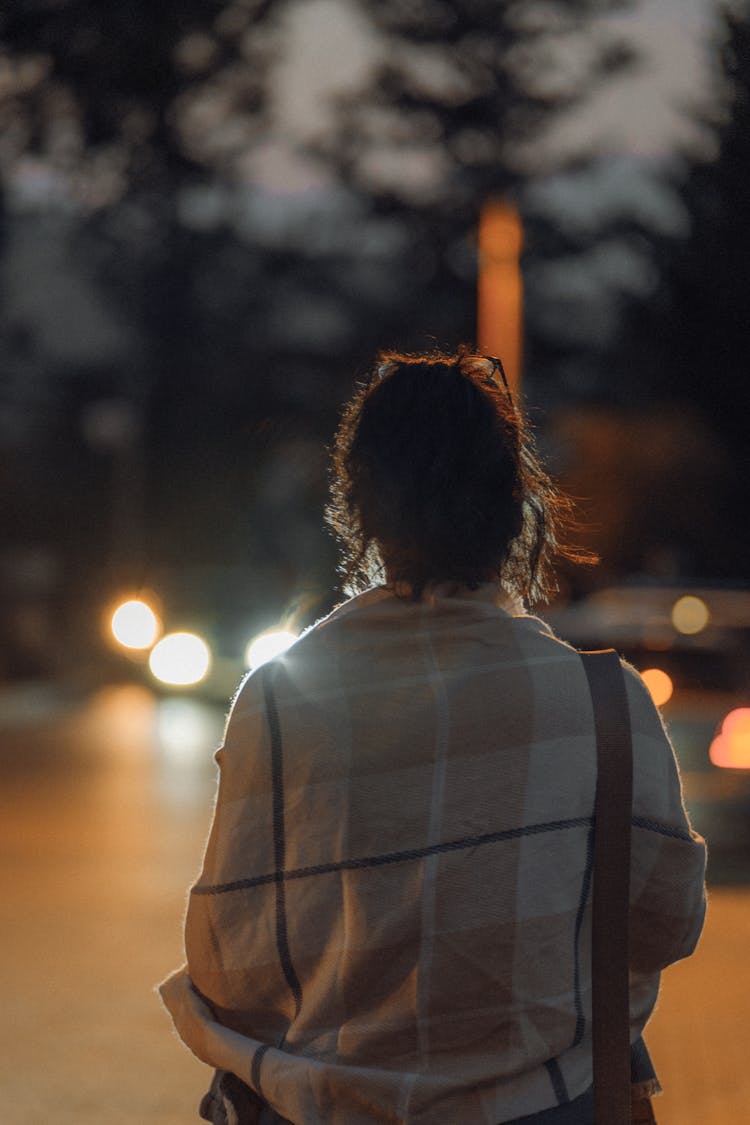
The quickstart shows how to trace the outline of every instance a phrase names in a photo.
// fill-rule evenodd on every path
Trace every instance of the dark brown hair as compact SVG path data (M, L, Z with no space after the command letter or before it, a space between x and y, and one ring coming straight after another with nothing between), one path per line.
M499 580L505 589L533 602L551 594L556 587L553 568L560 556L590 562L582 552L562 545L561 534L571 515L571 503L558 491L538 461L528 427L510 396L499 361L476 354L464 345L454 355L381 353L368 383L360 387L346 406L331 450L331 499L325 514L341 545L343 578L349 590L362 590L387 572L390 582L405 586L416 599L430 583L451 582L473 588L486 581Z

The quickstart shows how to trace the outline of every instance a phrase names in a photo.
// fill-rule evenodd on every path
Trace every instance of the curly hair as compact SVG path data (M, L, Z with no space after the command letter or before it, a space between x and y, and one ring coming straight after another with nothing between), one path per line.
M562 544L562 532L571 521L571 502L559 492L538 461L526 422L513 403L499 361L474 353L465 344L455 353L403 354L385 351L378 356L371 376L346 405L331 450L331 494L325 517L340 543L343 582L349 591L360 591L383 577L418 599L428 585L445 582L476 588L491 579L528 602L550 596L556 588L554 565L561 557L593 562L582 552Z

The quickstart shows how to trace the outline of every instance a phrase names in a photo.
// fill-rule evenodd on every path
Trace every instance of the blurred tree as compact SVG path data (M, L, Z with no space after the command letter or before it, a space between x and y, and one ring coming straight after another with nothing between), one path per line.
M667 249L686 233L687 219L679 191L663 164L623 154L579 161L560 172L528 185L521 195L529 250L525 277L527 294L525 346L531 397L544 401L548 410L571 403L597 403L603 406L649 409L659 392L649 351L633 330L632 310L650 307L659 290L661 261Z
M727 6L722 12L722 26L717 47L718 83L724 118L716 133L716 154L711 160L691 160L683 189L691 223L690 238L677 247L667 273L665 297L671 323L666 347L673 361L668 365L678 394L697 404L716 424L736 455L745 455L750 404L747 345L750 320L747 295L750 291L750 13L739 14Z
M9 1L0 12L1 67L0 114L3 140L0 167L16 225L23 225L26 213L57 217L51 240L63 244L74 269L93 279L131 339L112 380L102 385L97 362L87 369L48 361L34 381L53 384L58 409L48 415L51 429L64 428L65 461L52 469L71 485L61 519L82 528L75 516L76 500L101 514L87 547L100 565L112 497L84 486L101 465L101 450L89 451L87 467L73 474L76 417L62 421L72 409L78 414L103 397L127 399L145 430L138 455L147 462L145 474L131 456L132 488L147 479L152 557L200 553L201 543L183 497L209 488L205 449L220 448L232 404L209 392L205 360L207 319L201 283L206 272L225 277L224 292L236 279L236 268L216 269L232 255L236 238L224 213L206 226L205 217L190 215L191 193L201 189L207 197L226 164L264 131L267 70L273 54L272 37L259 31L269 20L271 3L139 2L112 7L84 0L30 3ZM36 459L51 461L61 450L36 417ZM246 253L239 291L259 270ZM130 566L114 579L138 580ZM221 377L221 363L211 373Z
M430 333L440 340L473 337L477 264L475 237L479 210L488 196L512 197L545 160L539 146L560 115L571 111L604 81L611 80L635 61L630 47L612 33L605 17L631 4L628 0L600 3L572 0L497 5L493 0L362 0L361 5L380 43L379 61L360 90L339 100L334 127L314 141L310 150L333 164L340 180L368 198L377 213L408 224L408 247L400 277L393 277L401 312L396 343L423 344Z
M13 224L55 214L60 253L93 280L100 299L116 312L129 345L103 380L102 365L53 367L69 416L51 449L61 459L78 424L71 412L91 411L100 397L125 397L146 425L138 449L146 457L151 556L160 565L249 561L270 600L331 564L317 526L325 475L312 449L331 432L337 407L352 378L380 343L422 347L432 337L449 344L473 335L476 263L473 235L479 206L487 194L511 194L536 166L534 143L550 120L631 61L627 49L613 39L604 17L630 0L556 0L500 5L490 0L367 0L322 4L260 0L139 0L113 8L93 0L5 0L0 17L0 168ZM289 29L295 19L316 17L313 34L325 37L347 7L363 19L376 61L326 116L323 132L301 140L286 136L276 117L280 63L288 63ZM100 485L102 450L80 452L63 512L72 557L102 561L96 551L110 496ZM321 175L318 184L279 196L262 181L273 147ZM91 534L76 556L81 523L91 524ZM139 488L132 447L127 459Z
M728 6L721 8L714 46L716 64L713 114L703 114L702 124L714 141L708 150L683 154L682 163L671 171L671 184L680 194L687 219L682 237L655 238L657 283L647 300L632 301L626 310L612 352L612 367L627 379L635 364L640 370L640 378L653 388L654 409L660 401L676 403L689 416L698 416L714 451L713 463L722 462L722 486L705 505L711 490L706 480L700 490L685 488L682 499L686 527L693 512L691 543L693 563L707 574L746 579L750 557L750 526L742 514L750 510L750 478L745 470L750 399L747 341L750 322L746 296L750 290L750 13ZM702 455L699 442L692 452L698 460Z
M225 124L228 110L236 107L245 112L248 130L262 127L257 115L263 104L267 57L259 36L247 36L250 26L257 27L269 16L272 0L243 0L231 6L217 0L165 0L157 6L141 0L109 8L90 0L6 0L0 14L0 40L3 50L3 113L7 128L3 157L5 169L22 155L31 155L73 180L66 185L74 198L94 206L116 201L125 191L161 191L174 185L166 177L195 172L200 156L181 140L174 127L175 102L190 91L197 78L220 72L224 86L215 90L214 121L206 108L202 127ZM229 139L213 134L202 145L226 151Z
M361 4L381 42L380 61L357 97L340 103L338 128L320 142L350 181L364 190L394 201L441 204L453 213L459 201L471 211L489 194L514 188L534 164L535 142L548 131L558 115L579 105L602 80L610 81L635 60L630 45L614 36L604 17L631 5L631 0L554 0L502 5L486 0L361 0Z

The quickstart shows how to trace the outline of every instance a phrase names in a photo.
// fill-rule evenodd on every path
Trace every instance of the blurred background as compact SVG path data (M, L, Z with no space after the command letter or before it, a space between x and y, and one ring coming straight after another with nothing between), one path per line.
M750 5L699 0L159 0L5 0L0 15L0 819L7 1016L0 1042L3 1122L189 1122L206 1079L202 1068L176 1046L149 988L179 960L182 893L198 867L214 786L213 758L228 701L242 676L341 600L334 544L325 530L326 454L342 405L381 347L425 350L467 341L502 357L552 472L578 500L581 544L600 553L601 565L563 574L558 601L535 609L578 646L615 646L644 673L672 733L694 826L709 839L712 907L701 953L669 974L651 1042L666 1089L662 1120L685 1125L740 1118L750 1093L739 1052L747 1037L750 841L750 498L747 355L750 254Z

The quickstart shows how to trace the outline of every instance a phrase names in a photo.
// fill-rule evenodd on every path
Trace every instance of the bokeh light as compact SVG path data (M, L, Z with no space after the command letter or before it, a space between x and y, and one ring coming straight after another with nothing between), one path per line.
M699 633L707 627L710 617L708 606L701 598L691 595L685 595L677 600L672 608L671 617L674 628L679 632L685 635L694 635Z
M724 768L750 769L750 708L739 708L730 712L724 719L719 733L710 746L709 755L711 762L716 766Z
M245 651L245 665L248 669L252 670L286 651L297 639L297 634L287 630L270 630L255 637L248 645Z
M132 649L148 649L154 644L161 630L161 625L155 613L148 604L138 599L131 599L119 605L112 615L111 624L112 634L122 646Z
M199 766L212 762L212 753L220 742L223 728L223 715L216 708L193 696L171 697L158 700L155 710L155 738L164 766L177 768L180 772L180 778L184 777L181 767L194 765ZM161 779L168 781L170 789L173 781L172 776Z
M656 706L663 706L671 697L674 690L674 685L670 676L664 670L657 668L650 668L641 672L641 676L649 691Z
M163 637L154 647L149 657L149 667L155 678L165 684L177 686L188 686L200 683L205 677L211 664L211 655L207 644L197 635L187 632L176 632Z

